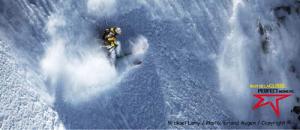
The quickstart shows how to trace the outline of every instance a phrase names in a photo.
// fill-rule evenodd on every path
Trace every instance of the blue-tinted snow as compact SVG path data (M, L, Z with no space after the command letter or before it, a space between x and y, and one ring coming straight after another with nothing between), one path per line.
M16 103L24 112L14 114L10 112L16 108L6 104L9 102L1 102L5 109L1 111L1 119L4 123L3 128L11 126L30 128L50 128L59 126L58 119L62 122L65 128L199 128L198 126L177 126L167 125L168 121L231 120L245 119L244 120L272 119L276 116L268 109L253 111L250 106L257 101L252 96L247 84L256 83L283 82L296 91L297 96L300 91L296 89L299 84L299 46L297 42L300 38L298 34L299 27L299 16L295 13L288 16L284 24L278 25L272 9L278 6L285 5L297 6L293 0L255 0L251 1L245 0L203 0L177 1L167 0L159 1L155 0L125 1L111 0L110 2L102 0L97 1L93 0L64 1L60 0L18 0L14 1L0 0L0 34L1 44L11 47L11 52L1 48L1 53L15 53L11 56L3 55L1 59L11 59L14 64L1 64L1 81L3 85L1 90L1 100L9 100L16 98ZM119 38L124 51L130 50L130 42L134 40L141 35L148 39L149 48L143 58L143 65L132 68L125 72L119 72L120 76L110 81L115 83L103 91L98 91L86 100L75 104L66 99L66 95L77 100L78 96L73 94L87 94L79 92L65 94L68 89L65 82L68 77L59 78L54 82L43 70L41 63L47 54L48 48L62 40L66 50L72 50L65 55L70 59L79 59L91 53L90 48L96 48L99 44L97 38L100 32L109 25L119 25L123 30L123 34ZM41 114L46 117L25 117L23 113L36 114L29 109L23 107L22 103L31 104L33 100L21 100L18 95L12 96L4 91L13 89L17 92L21 92L28 88L36 93L24 97L38 97L37 101L45 105L44 107L33 106ZM256 27L258 21L274 29L270 34L272 46L270 55L262 52ZM289 111L294 103L294 95L289 101L281 103L282 118L274 120L289 119L293 118ZM30 84L22 84L26 87L19 88L5 78L7 73L13 73L10 77L21 83L25 81ZM50 126L42 126L48 123L50 115L55 122ZM12 67L7 68L6 66L14 66L14 70L21 69L24 73L9 71ZM296 73L288 72L292 63L296 68ZM225 126L200 126L200 128L217 128ZM15 117L20 117L18 121L14 121ZM87 77L83 76L82 81ZM27 123L26 120L33 120Z

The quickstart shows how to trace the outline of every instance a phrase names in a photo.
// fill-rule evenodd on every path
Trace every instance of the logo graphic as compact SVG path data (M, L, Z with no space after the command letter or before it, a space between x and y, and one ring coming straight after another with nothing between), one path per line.
M254 94L254 97L258 98L259 100L253 107L254 110L260 107L267 106L265 105L270 105L278 118L280 115L279 101L288 97L292 95L293 94ZM274 103L271 101L263 102L265 101L265 97L275 97L275 106Z
M257 109L261 107L267 106L269 105L272 109L277 117L280 117L280 106L279 101L284 99L292 95L293 91L294 90L287 90L285 84L277 83L279 84L252 84L251 83L250 88L254 88L257 89L257 93L253 94L254 97L259 99L257 103L253 105L253 110Z

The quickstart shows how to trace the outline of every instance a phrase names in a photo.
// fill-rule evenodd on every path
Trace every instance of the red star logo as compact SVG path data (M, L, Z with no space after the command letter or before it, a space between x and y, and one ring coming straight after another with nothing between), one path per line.
M253 96L259 99L259 100L253 107L253 109L257 109L257 108L265 106L269 104L272 108L278 118L280 116L279 101L292 95L293 94L254 94ZM266 97L275 97L275 106L272 101L270 101L264 102L265 98Z

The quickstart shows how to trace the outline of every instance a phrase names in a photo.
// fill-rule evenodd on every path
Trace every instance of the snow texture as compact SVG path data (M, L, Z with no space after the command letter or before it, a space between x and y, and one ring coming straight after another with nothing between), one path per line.
M300 92L300 63L299 59L300 49L300 34L299 4L294 0L193 0L186 1L177 0L49 0L0 0L0 128L5 129L38 129L115 128L134 128L239 128L242 126L221 126L217 125L195 126L168 125L168 121L231 120L291 120L295 123L299 123L290 112ZM253 111L250 107L258 100L252 97L249 85L257 83L284 83L295 92L289 99L281 103L281 117L277 118L270 108L266 108ZM100 38L103 30L110 26L121 26L123 34L118 37L123 53L134 52L131 56L117 60L116 66L112 65L107 57ZM258 29L259 22L267 32L264 36L260 36ZM131 64L137 60L141 60L143 64L136 66ZM268 38L268 44L262 47L261 40ZM277 7L289 6L291 11L285 10ZM263 128L274 128L274 126L259 126Z

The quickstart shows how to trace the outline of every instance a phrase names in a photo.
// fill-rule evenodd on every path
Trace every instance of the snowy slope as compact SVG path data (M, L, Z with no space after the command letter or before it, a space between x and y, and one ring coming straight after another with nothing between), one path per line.
M31 59L27 59L28 52L19 54L15 46L19 44L29 45L35 41L35 43L41 45L34 35L32 31L28 32L32 26L31 22L38 22L29 16L35 17L40 14L31 15L35 13L33 8L30 8L27 2L1 1L1 18L0 35L1 43L0 41L1 63L1 101L0 105L1 107L1 129L19 129L23 128L30 129L35 129L39 128L48 129L53 129L62 126L58 117L58 113L46 103L44 98L41 96L47 97L46 94L41 91L44 86L41 79L36 74L29 65L24 62L29 63ZM24 12L19 11L24 9Z
M47 104L42 101L41 102L40 93L33 88L34 84L27 80L23 78L26 77L26 72L22 69L19 68L14 56L11 51L12 51L11 47L7 46L2 40L0 45L1 53L0 55L1 59L1 83L0 81L1 89L1 112L0 116L1 122L1 129L18 129L23 128L34 129L38 128L49 129L53 129L59 127L60 123L57 112L56 112Z
M192 0L188 1L160 0L109 0L79 0L75 1L67 0L0 0L0 19L1 91L1 104L0 118L3 128L55 128L59 127L72 128L217 128L224 127L217 125L195 126L168 125L168 121L231 120L270 120L292 119L290 111L295 103L295 97L299 95L299 87L300 63L298 59L299 52L299 14L296 10L300 8L294 0L213 0ZM136 58L143 59L143 65L134 68L122 61L115 67L111 66L99 44L99 32L105 27L117 25L123 29L123 33L119 38L123 51L128 51L139 45L148 46ZM295 95L283 104L282 115L279 119L268 109L253 111L250 106L257 101L252 96L248 85L254 83L268 83L271 82L282 82L295 91ZM267 54L262 50L258 28L258 22L266 28L270 42ZM292 13L274 11L275 7L292 6ZM281 22L277 16L283 14L286 18Z

